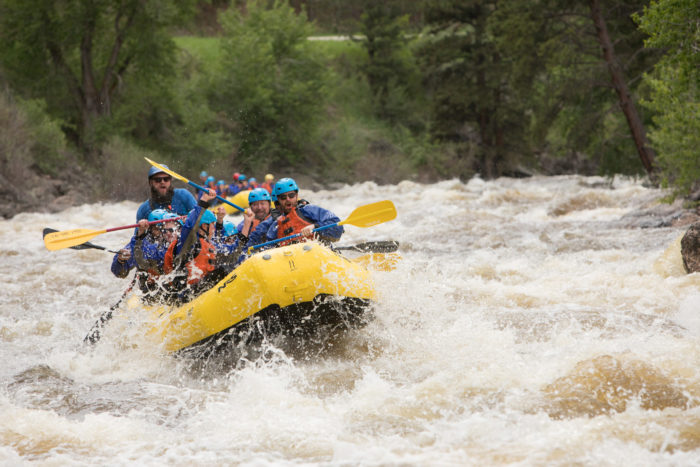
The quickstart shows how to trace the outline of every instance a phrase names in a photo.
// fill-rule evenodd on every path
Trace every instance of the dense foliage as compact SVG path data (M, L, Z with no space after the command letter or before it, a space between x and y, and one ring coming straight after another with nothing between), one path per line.
M421 180L451 177L522 175L532 172L557 173L650 174L682 196L697 188L700 178L699 27L700 7L693 0L589 0L585 2L496 0L401 0L342 2L335 0L179 0L165 3L159 0L4 0L0 5L0 81L6 89L3 99L4 120L21 119L26 145L9 144L0 161L6 177L10 167L32 167L43 173L55 173L67 158L82 159L85 166L110 175L110 182L124 185L143 168L143 154L174 164L184 173L242 171L304 173L331 181L373 180L388 183L411 177ZM318 31L352 33L347 41L311 41L307 38ZM186 29L217 34L208 38L182 33ZM109 192L121 196L136 196L126 188Z
M658 163L662 171L663 183L674 187L675 193L684 194L695 188L700 177L700 3L694 0L657 0L644 10L644 15L638 18L642 29L650 36L646 43L648 47L662 48L666 53L646 79L653 92L645 105L655 112L655 124L650 133L650 138L659 152Z

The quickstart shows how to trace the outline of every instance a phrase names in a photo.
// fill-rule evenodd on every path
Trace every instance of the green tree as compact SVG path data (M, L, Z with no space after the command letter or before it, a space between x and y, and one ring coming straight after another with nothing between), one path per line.
M700 181L700 88L700 3L694 0L656 0L644 9L644 16L637 16L641 29L649 35L645 45L665 50L664 54L652 73L645 76L645 80L652 89L651 97L643 104L655 112L654 124L649 136L659 153L657 161L662 173L662 183L666 186L672 186L676 195L684 195L697 188Z
M303 11L298 14L283 1L276 0L270 9L265 1L253 0L247 4L247 14L231 9L221 16L224 31L222 67L212 81L211 106L222 112L230 121L238 143L233 163L237 167L265 170L269 164L297 164L317 143L317 129L324 112L324 66L307 39L314 32Z
M645 128L649 121L644 119L636 105L643 72L649 69L659 57L655 51L644 48L643 37L631 18L634 13L641 11L644 1L607 2L591 0L585 3L556 0L523 3L516 0L503 0L494 16L494 34L503 55L514 61L513 72L527 91L519 95L529 101L530 131L532 144L541 152L565 155L585 154L592 159L603 173L639 173L652 171L654 156L646 141Z
M111 116L114 107L118 105L120 93L137 77L157 81L160 77L172 74L175 60L174 45L168 33L169 28L190 18L196 0L175 0L168 2L157 0L4 0L0 7L0 64L10 85L26 98L44 98L50 112L65 121L68 132L81 147L91 154L96 145L98 119Z
M372 0L365 0L359 31L364 37L359 39L367 53L367 63L361 68L372 92L372 100L376 116L393 124L403 124L414 129L422 129L415 107L422 101L419 96L420 90L420 80L414 57L408 47L408 15L402 14L401 2L395 1L376 2Z
M496 0L432 0L427 3L425 20L429 28L422 45L420 56L432 105L432 134L439 140L461 144L463 158L467 159L470 154L475 154L476 163L473 168L487 178L499 176L505 172L512 157L523 153L525 120L524 109L515 97L510 77L511 63L504 61L491 27L491 19L498 5Z

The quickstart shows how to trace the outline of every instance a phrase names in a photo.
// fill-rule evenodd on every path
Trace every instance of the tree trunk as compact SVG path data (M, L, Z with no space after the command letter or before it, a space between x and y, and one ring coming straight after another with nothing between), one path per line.
M644 168L649 176L654 178L654 165L655 153L649 146L644 126L632 98L624 77L623 71L615 55L613 45L608 32L604 17L601 12L599 0L589 0L591 16L596 29L598 41L603 51L604 58L611 76L613 85L618 95L620 104L626 118L639 155Z

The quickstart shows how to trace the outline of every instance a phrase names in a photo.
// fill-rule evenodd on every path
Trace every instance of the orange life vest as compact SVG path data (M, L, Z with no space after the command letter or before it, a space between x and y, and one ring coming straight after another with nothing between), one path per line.
M295 234L300 233L303 228L309 225L313 225L314 224L304 219L297 211L297 207L295 207L287 214L277 218L277 238L281 238ZM291 240L292 239L277 243L281 246L287 245L299 240L295 239Z
M273 185L268 182L263 182L261 185L261 187L268 191L271 195L272 193Z
M196 257L186 263L187 275L187 284L197 284L202 278L215 269L215 262L216 254L214 246L204 239L199 238L200 246L199 252ZM177 241L176 239L169 247L165 255L163 269L165 274L172 272L174 268L174 251Z

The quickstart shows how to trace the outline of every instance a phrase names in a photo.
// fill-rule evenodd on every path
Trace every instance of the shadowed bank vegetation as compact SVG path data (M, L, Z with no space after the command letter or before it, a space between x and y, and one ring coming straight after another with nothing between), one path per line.
M6 0L0 7L0 79L4 89L0 103L1 174L10 187L32 174L66 178L67 167L92 174L85 186L99 197L140 198L145 194L139 180L146 170L144 155L169 164L190 177L204 169L228 180L232 171L303 175L322 183L368 180L389 184L407 178L425 181L449 178L524 176L533 173L646 174L683 196L695 190L700 177L698 79L699 4L686 0L581 2L578 6L559 0L529 4L515 0L337 1L211 1L177 0L165 8L160 1L70 3ZM350 35L345 41L309 40L309 36L332 33ZM2 195L13 199L13 189L6 188Z

